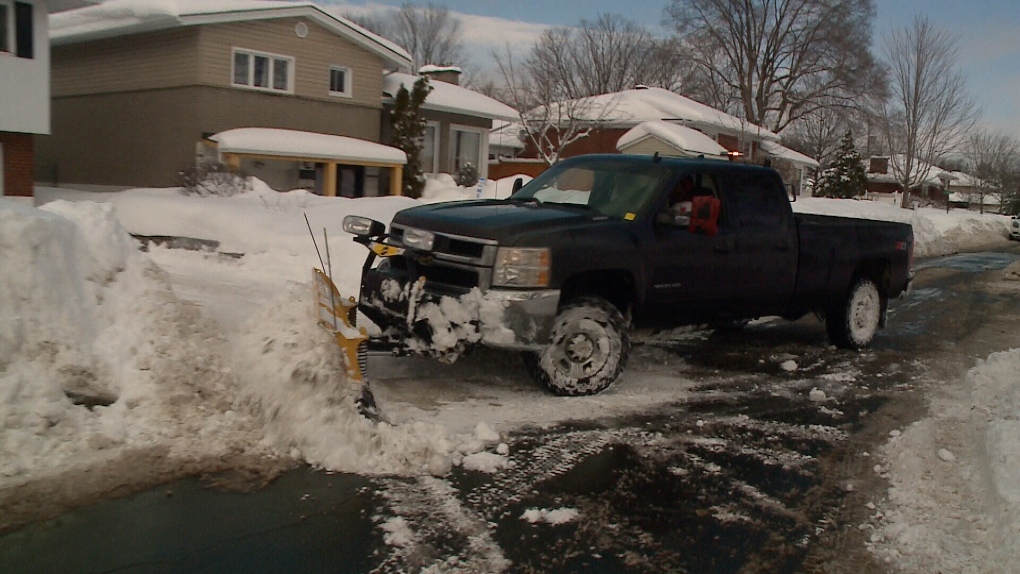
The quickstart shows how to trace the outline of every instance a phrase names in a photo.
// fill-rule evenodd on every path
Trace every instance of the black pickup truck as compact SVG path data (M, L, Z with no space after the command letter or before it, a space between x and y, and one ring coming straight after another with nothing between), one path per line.
M780 176L772 169L717 160L618 155L588 155L561 161L504 200L463 201L419 206L396 213L387 234L384 224L355 216L345 217L344 228L372 250L365 264L358 308L382 329L382 338L420 352L437 349L429 339L444 339L442 349L464 350L449 339L522 351L528 371L552 392L565 396L600 393L617 379L628 359L632 329L734 324L769 315L794 320L813 312L824 318L830 341L837 346L856 349L867 346L885 319L888 300L906 292L912 277L913 231L909 224L794 213Z

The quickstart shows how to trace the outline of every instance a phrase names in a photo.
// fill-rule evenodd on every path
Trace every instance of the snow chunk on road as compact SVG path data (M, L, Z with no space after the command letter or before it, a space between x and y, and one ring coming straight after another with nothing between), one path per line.
M579 515L578 510L571 508L545 509L532 508L525 511L520 518L527 521L532 524L540 523L546 523L556 525L569 523L577 519Z
M384 532L384 541L387 545L403 547L410 546L414 541L414 535L405 518L398 516L389 519L381 524L381 528Z
M509 467L510 463L506 457L498 454L485 452L481 452L465 456L462 463L465 470L476 471L492 474Z
M825 402L827 399L826 393L816 387L811 389L809 393L809 400L816 402Z
M789 372L793 372L797 370L799 366L796 361L791 359L792 360L787 360L781 363L780 366L784 371Z

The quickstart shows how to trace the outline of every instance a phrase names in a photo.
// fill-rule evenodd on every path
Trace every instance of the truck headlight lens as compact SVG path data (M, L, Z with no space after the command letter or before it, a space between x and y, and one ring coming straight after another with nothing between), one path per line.
M549 250L544 248L499 248L497 252L493 278L493 286L508 287L544 287L549 285L550 255Z
M344 217L342 223L342 227L345 232L360 236L368 236L372 237L382 235L385 231L385 224L365 217L354 215L349 215Z
M411 228L405 228L402 238L402 241L405 246L415 249L425 251L431 251L433 247L435 238L434 233Z

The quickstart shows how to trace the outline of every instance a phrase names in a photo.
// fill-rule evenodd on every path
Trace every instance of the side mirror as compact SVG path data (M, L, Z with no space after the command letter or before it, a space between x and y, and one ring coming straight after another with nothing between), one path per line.
M514 181L512 189L512 193L516 193L518 191L523 187L524 183L523 178L519 177L514 180Z
M342 227L345 232L358 236L371 237L375 237L385 234L386 226L384 223L360 216L353 215L349 215L343 218Z

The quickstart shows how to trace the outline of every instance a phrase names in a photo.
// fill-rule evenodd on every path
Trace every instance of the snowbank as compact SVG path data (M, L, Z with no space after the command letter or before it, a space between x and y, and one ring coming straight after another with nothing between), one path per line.
M171 455L187 456L216 453L239 438L246 443L250 438L231 410L230 381L216 355L217 336L202 329L202 321L196 310L177 301L163 272L144 255L118 223L110 206L90 203L55 202L37 210L0 201L0 352L0 480L77 464L116 448L136 448L172 442ZM220 440L204 441L210 433L220 436Z
M238 452L288 455L331 470L395 474L446 473L452 465L498 441L498 434L482 423L471 434L451 436L442 426L419 423L393 425L364 418L356 405L363 389L346 379L339 352L330 335L316 324L308 263L302 273L308 283L291 283L278 300L264 300L241 330L228 340L218 326L206 320L195 306L178 301L163 271L144 254L116 219L113 204L55 201L38 210L0 199L0 389L0 486L5 479L23 481L46 471L100 464L109 453L156 446L165 449L169 456L198 460ZM226 230L241 226L215 208L216 201L203 200L206 222L224 221ZM166 200L181 201L156 192L158 210ZM273 233L287 247L288 221L283 232ZM184 209L191 216L201 209Z
M943 572L968 573L1013 572L1020 557L1020 383L1020 349L993 354L968 372L961 390L933 402L932 416L913 424L885 445L884 464L875 468L891 482L887 500L878 506L872 539L872 551L908 572Z
M796 212L903 222L912 224L915 240L915 257L926 257L950 254L969 249L981 248L991 242L1008 239L1010 218L1002 215L987 214L961 209L955 209L948 211L933 208L903 209L897 206L878 202L841 199L809 198L800 198L792 204Z

